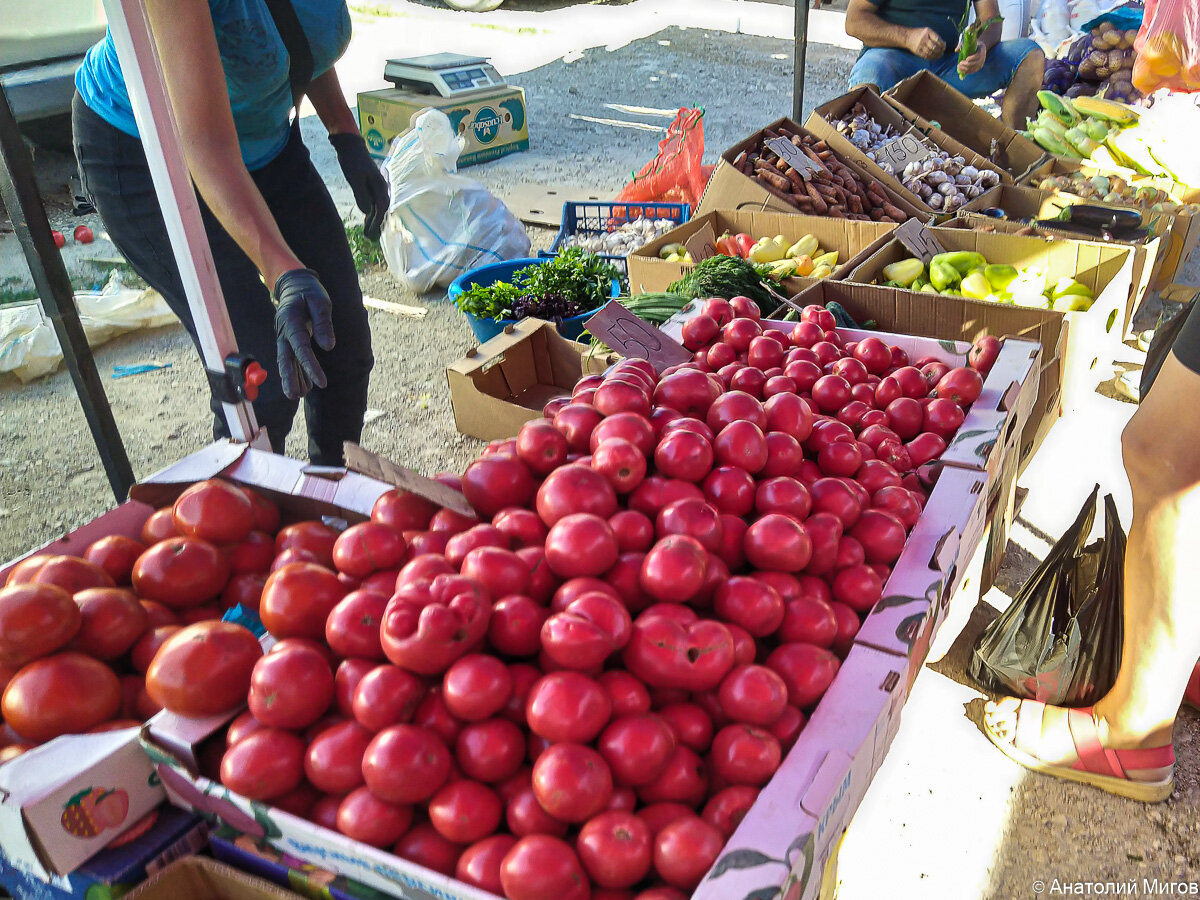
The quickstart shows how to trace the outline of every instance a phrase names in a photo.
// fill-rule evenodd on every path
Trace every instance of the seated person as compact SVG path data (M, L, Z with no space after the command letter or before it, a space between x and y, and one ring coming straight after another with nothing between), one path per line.
M1001 42L1002 22L994 22L979 38L977 51L959 64L958 57L959 27L965 5L958 0L850 0L845 18L845 33L862 41L865 47L851 71L850 86L871 85L882 93L918 71L929 70L968 97L979 98L1006 88L1001 119L1012 128L1022 129L1037 107L1036 92L1041 87L1045 57L1036 43L1028 38ZM998 0L974 0L976 21L986 21L999 13Z

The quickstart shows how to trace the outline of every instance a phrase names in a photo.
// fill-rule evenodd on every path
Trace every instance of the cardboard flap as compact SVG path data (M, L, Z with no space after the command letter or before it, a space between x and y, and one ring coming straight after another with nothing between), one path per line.
M477 513L461 492L398 464L382 456L366 450L352 442L345 442L344 447L347 466L355 471L391 485L401 490L429 500L439 506L469 517L475 517Z
M60 786L81 757L100 759L136 739L138 728L131 728L89 735L66 735L31 749L0 767L0 789L6 800L23 805L38 801Z
M173 502L186 485L217 476L240 460L250 450L249 445L227 440L215 442L201 453L194 454L151 475L131 488L129 497L157 508Z

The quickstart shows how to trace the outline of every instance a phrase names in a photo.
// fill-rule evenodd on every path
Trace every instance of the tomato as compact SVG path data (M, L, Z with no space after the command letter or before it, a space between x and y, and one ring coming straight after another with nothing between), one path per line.
M140 534L141 542L148 546L171 537L180 536L174 523L172 507L166 507L155 510L143 524Z
M339 532L319 521L309 520L289 525L280 530L276 537L276 550L278 554L290 549L307 551L315 556L315 561L328 568L333 568L333 551Z
M488 641L492 648L503 655L514 657L526 657L536 655L541 648L540 631L548 615L548 610L534 602L530 597L517 594L501 598L494 606L488 628Z
M175 529L181 536L199 538L215 544L228 544L242 541L254 525L253 504L242 489L226 481L210 479L192 485L184 491L174 503L172 512Z
M218 596L228 579L230 572L228 560L215 545L200 538L178 537L166 539L152 546L139 557L132 571L132 584L139 597L157 601L173 609L184 609L205 604Z
M800 596L786 602L784 618L778 633L779 639L785 643L796 642L803 642L825 647L831 647L837 632L837 621L832 608L827 600L820 596Z
M252 672L248 697L248 706L251 713L266 726L294 730L302 730L318 720L328 709L334 698L334 676L326 658L314 649L300 644L278 652L274 651L259 659Z
M705 416L721 393L721 384L708 374L692 369L680 369L662 378L656 386L653 397L654 406L667 408L686 416Z
M651 405L649 393L643 382L630 380L617 376L610 376L598 387L592 401L594 408L604 416L626 413L633 413L645 416L649 414Z
M384 651L390 661L419 674L430 675L442 673L456 660L478 644L486 636L491 612L491 597L478 582L460 575L440 575L428 583L414 583L399 589L389 602L385 612L381 635Z
M721 466L711 471L706 477L703 483L704 494L708 504L720 513L741 516L749 514L754 508L755 496L755 483L753 477L742 469L730 466Z
M493 517L492 524L509 538L510 545L518 549L526 547L538 547L544 544L548 529L534 511L521 508L511 508L500 511Z
M478 549L487 548L510 550L511 544L509 537L501 530L490 524L479 524L454 535L448 540L445 550L446 562L455 570L460 569L468 555Z
M606 520L598 516L585 513L576 513L559 518L550 528L545 547L546 561L554 573L563 578L601 575L616 562L619 552L617 541Z
M664 602L686 602L695 598L704 583L708 562L708 554L701 542L694 537L676 534L665 537L656 542L644 559L640 575L640 585L645 592L655 599Z
M442 836L457 843L470 844L483 839L496 831L502 818L503 808L499 797L492 789L476 781L461 778L442 787L429 799L428 810L430 822Z
M293 733L281 729L265 727L255 731L226 750L220 765L220 781L232 791L252 800L270 800L285 794L299 786L304 776L305 745L302 739Z
M642 614L634 624L632 635L622 657L630 672L650 686L702 691L716 687L732 667L734 656L733 640L728 629L718 622L705 620L687 624L651 611Z
M184 716L199 717L217 715L233 711L245 702L255 665L262 656L262 648L252 633L240 625L218 621L188 625L171 634L159 648L146 673L146 686L151 698L170 711Z
M333 831L337 831L337 811L344 795L322 794L310 809L307 818L315 824Z
M577 669L586 671L601 665L610 654L624 647L628 641L632 627L631 615L621 601L599 591L584 594L572 600L563 611L550 616L542 626L541 641L545 654L558 665L566 669Z
M713 316L702 313L686 321L681 328L681 340L686 349L695 351L706 347L711 344L720 332L721 326Z
M426 686L420 679L403 669L385 664L376 667L364 674L354 687L351 710L355 719L373 733L390 726L411 721L426 692Z
M591 895L589 881L575 852L564 840L548 835L531 835L519 839L503 858L500 871L500 877L504 896L512 900L587 900Z
M429 688L417 708L413 716L412 724L432 730L449 746L453 746L464 724L449 712L441 695L441 687L436 685Z
M364 784L363 767L363 758L374 736L371 732L355 722L348 721L336 724L324 729L312 739L307 748L304 760L304 772L309 782L325 793L342 795Z
M170 636L181 629L181 624L168 624L147 629L143 634L134 644L130 651L130 661L136 672L145 673L158 649Z
M62 648L80 631L83 622L80 609L68 591L54 584L30 583L14 583L0 589L0 664L17 667ZM119 590L114 588L90 590Z
M778 768L782 759L782 750L778 740L772 733L754 726L740 723L723 727L714 737L711 752L712 765L716 776L729 784L763 787Z
M517 725L505 718L495 718L468 724L459 733L455 747L455 760L465 777L491 784L504 781L518 772L524 762L526 747L525 735Z
M903 549L906 538L906 532L904 526L896 516L879 509L864 510L850 534L862 544L868 563L892 564L898 559Z
M767 377L762 370L746 364L737 368L730 376L728 390L742 392L756 399L762 400Z
M712 795L702 812L701 816L704 820L718 829L727 841L758 797L759 792L757 788L744 785L734 785L723 789Z
M617 492L623 494L628 493L637 487L645 477L647 472L647 459L645 454L630 442L615 438L610 438L601 442L592 454L591 467L605 476Z
M499 834L488 837L473 844L463 851L456 864L454 875L458 880L496 895L503 894L503 889L500 873L503 859L516 843L518 839L510 835Z
M865 614L871 610L882 595L883 580L871 567L864 565L855 565L841 569L834 578L832 586L833 595L836 600L847 605L857 612Z
M137 558L147 548L144 543L122 535L110 535L99 539L88 546L84 554L84 559L104 569L117 585L128 585L131 580L132 570Z
M603 673L595 680L606 691L612 703L612 713L614 717L637 715L649 712L651 707L649 692L639 680L629 673L619 669L615 669Z
M583 402L570 402L554 416L553 423L566 437L569 449L577 454L588 451L591 433L603 418L602 414L589 403Z
M388 526L370 521L351 526L337 537L332 550L333 562L338 571L359 578L363 578L375 571L396 568L404 562L407 550L406 544L400 534Z
M392 804L375 797L367 787L359 787L344 797L338 806L336 822L338 830L353 840L372 846L383 848L390 847L406 832L412 821L412 807Z
M340 657L355 657L373 659L383 659L384 655L378 632L389 597L372 591L359 589L350 593L337 602L329 614L325 623L324 637L330 648Z
M660 475L670 478L676 478L693 483L701 481L711 469L714 461L714 453L712 445L704 436L681 428L673 430L663 435L655 449L654 458L655 465Z
M74 599L82 618L80 628L71 641L70 647L103 660L113 660L126 653L145 632L149 624L149 614L131 591L120 588L93 588L77 593ZM0 634L7 630L0 624Z
M571 823L584 822L604 809L613 791L612 774L602 756L595 749L571 742L554 743L539 756L533 767L532 782L533 790L539 802L548 813L558 819Z
M804 643L781 644L767 657L766 666L780 675L787 686L789 703L801 709L815 705L832 682L839 668L838 659L829 650Z
M996 336L985 335L976 339L968 354L968 366L985 377L989 373L1000 353L1002 343Z
M969 406L977 400L983 389L983 376L973 368L965 367L959 367L947 370L936 382L935 391L937 397L941 399L948 399L964 408Z
M693 814L688 817L683 817L665 826L655 837L653 857L654 868L662 879L672 886L685 891L693 890L716 861L724 844L725 839L718 828Z
M347 593L345 588L330 569L316 563L298 562L287 565L272 573L265 584L260 602L259 613L264 625L276 638L305 637L317 640L324 640L328 616Z
M788 515L777 513L768 513L749 526L744 538L743 547L747 561L756 568L789 572L796 572L805 568L812 556L812 543L804 527Z
M406 804L423 801L434 795L450 776L452 766L451 755L445 743L431 730L408 724L399 724L383 729L370 741L362 760L362 772L367 786L375 796L389 803Z
M675 735L665 719L652 714L626 716L615 720L605 728L597 743L597 748L609 766L616 784L636 787L653 781L662 773L674 752L676 741Z
M115 583L109 574L99 566L78 557L66 555L56 555L50 557L34 571L29 583L55 585L72 594L92 587L114 587Z
M419 531L428 528L430 521L439 508L433 502L410 492L394 488L380 495L374 504L371 513L371 521L387 526L398 533L410 530Z
M530 783L518 791L508 803L506 811L506 823L513 834L519 837L535 834L544 834L562 837L566 835L570 825L555 818L545 811L537 799Z
M544 476L563 464L569 451L567 437L547 419L534 419L527 422L521 427L516 440L516 454L535 475Z
M506 665L494 656L478 653L464 656L453 663L446 672L443 681L442 696L450 712L458 718L469 722L487 719L504 708L512 692L512 680Z
M778 673L764 666L749 664L740 666L731 671L720 686L718 695L722 711L734 722L766 727L781 717L788 700L787 686Z
M618 504L613 487L603 475L586 466L573 464L559 467L547 477L537 491L536 506L539 516L549 526L553 526L559 519L574 513L590 513L605 519L617 512Z
M612 702L607 693L595 680L584 674L572 671L561 671L547 674L531 687L526 702L526 716L530 730L535 734L554 742L588 743L597 736L608 722L612 713Z
M761 515L772 513L783 513L802 523L808 516L812 507L812 501L809 489L798 479L785 476L765 478L758 483L755 496L755 510ZM848 444L836 444L831 446L853 446Z
M532 474L521 458L499 455L494 455L478 459L469 465L463 475L463 491L468 501L481 517L490 518L504 508L529 506L537 487Z
M753 637L766 637L779 628L784 616L784 603L779 594L769 585L757 579L749 577L734 577L726 580L716 589L714 610L722 620L733 623L744 629Z
M653 837L646 822L629 812L608 811L592 818L581 828L576 845L581 862L592 881L601 888L629 888L646 877L650 870L653 857Z
M395 855L431 870L447 876L455 876L457 862L464 850L462 845L449 841L443 837L428 822L417 822L406 832L391 850Z
M63 734L81 733L118 715L121 707L122 693L119 679L106 664L84 654L68 651L41 658L22 667L7 683L0 704L3 719L14 732L26 741L41 743Z
M779 718L766 728L780 741L782 750L786 754L795 743L807 721L803 713L794 706L788 704Z

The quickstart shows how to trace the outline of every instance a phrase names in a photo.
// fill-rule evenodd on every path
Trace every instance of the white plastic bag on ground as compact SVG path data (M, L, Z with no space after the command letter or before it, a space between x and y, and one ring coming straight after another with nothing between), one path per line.
M523 226L499 199L492 195L483 184L456 173L457 163L463 144L444 113L429 108L414 116L411 128L395 138L383 167L391 185L390 209L382 227L381 244L386 263L395 277L417 293L448 286L459 275L479 266L528 256L531 244Z
M80 291L75 293L75 301L89 346L97 346L119 334L137 329L161 327L178 321L161 296L156 291L128 288L122 283L119 272L114 271L101 291ZM24 383L55 371L62 361L61 345L39 301L0 307L0 373L11 372Z

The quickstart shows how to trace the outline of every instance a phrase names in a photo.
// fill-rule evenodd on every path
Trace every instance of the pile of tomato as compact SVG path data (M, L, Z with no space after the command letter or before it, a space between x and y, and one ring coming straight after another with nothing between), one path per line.
M693 361L659 373L645 360L622 360L604 375L587 376L510 440L491 443L461 476L435 476L465 494L473 517L393 489L380 497L369 520L340 532L316 520L279 527L278 510L252 491L217 480L197 484L147 521L142 543L111 537L88 548L86 559L34 557L15 568L0 596L0 661L13 666L2 702L12 746L148 715L161 706L188 716L241 712L204 756L207 773L236 791L511 900L672 900L694 890L804 727L881 592L927 497L919 469L940 455L980 392L1000 345L982 340L964 367L917 359L875 337L846 343L826 310L811 306L790 333L761 323L751 301L709 300L682 330ZM234 603L256 612L275 641L265 655L251 631L214 618Z

